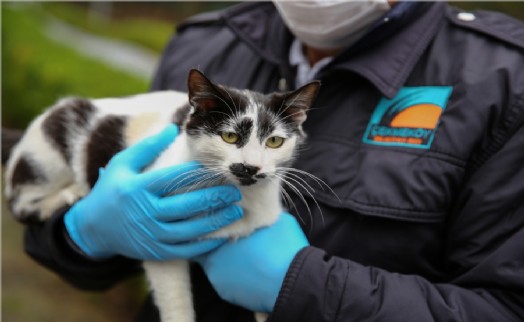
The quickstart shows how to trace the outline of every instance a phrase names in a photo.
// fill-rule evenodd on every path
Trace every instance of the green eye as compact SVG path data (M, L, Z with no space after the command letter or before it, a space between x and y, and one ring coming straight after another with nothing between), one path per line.
M239 138L237 134L233 132L223 132L221 133L221 137L226 143L231 144L235 144L237 141L238 143Z
M278 148L282 146L285 140L284 138L276 136L272 137L270 137L266 142L266 146L274 149Z

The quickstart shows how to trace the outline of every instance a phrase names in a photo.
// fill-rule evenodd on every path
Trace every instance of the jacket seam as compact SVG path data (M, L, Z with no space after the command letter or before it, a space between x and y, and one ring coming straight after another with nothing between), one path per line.
M295 262L291 266L289 270L284 279L283 285L279 293L273 312L278 314L282 309L284 302L288 301L290 296L293 292L295 288L296 284L296 280L298 277L299 273L302 269L307 258L311 254L311 250L309 247L305 247L296 255ZM272 314L268 321L271 322L275 322Z
M461 11L454 9L456 10L450 10L447 14L449 19L454 25L466 30L472 31L487 37L509 44L518 48L524 48L522 43L518 41L519 40L507 36L508 30L497 29L501 26L507 26L501 21L489 21L490 25L489 27L486 26L474 21L472 22L465 22L458 19L457 14ZM511 27L513 30L519 27L513 24ZM477 11L481 14L487 11ZM503 22L507 23L508 19Z
M342 287L342 292L340 295L335 316L333 320L333 322L335 322L339 320L340 313L342 305L343 302L348 288L349 272L349 263L346 261L344 261L345 267L346 268L345 273L344 283Z
M393 81L398 84L398 80L402 79L406 80L412 72L414 67L419 61L422 54L428 47L429 43L434 39L436 34L443 22L445 15L445 10L441 9L435 13L435 17L432 17L439 20L439 22L434 24L429 28L420 36L419 41L414 43L419 45L412 50L416 52L416 54L410 57L416 57L416 59L412 58L407 64L409 64L409 68L404 68L397 76Z
M315 198L335 208L346 207L362 213L366 215L379 217L401 219L405 221L430 222L435 222L440 221L445 214L445 211L430 212L422 210L403 208L398 208L365 203L357 201L353 199L348 199L337 203L333 202L331 198L325 196L318 192ZM409 214L405 215L407 211Z

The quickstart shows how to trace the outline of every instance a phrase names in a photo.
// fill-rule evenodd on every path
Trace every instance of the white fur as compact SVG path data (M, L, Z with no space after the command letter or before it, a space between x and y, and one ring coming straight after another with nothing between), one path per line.
M87 136L80 133L71 139L75 141L70 143L75 147L71 168L66 164L61 156L47 140L42 132L41 123L54 108L67 104L67 100L63 100L35 120L28 129L24 137L14 150L7 166L6 177L6 195L10 197L16 194L20 197L14 208L15 214L24 210L40 210L42 219L46 219L60 206L73 203L89 191L85 176L85 147ZM219 136L204 137L195 140L182 133L158 158L150 169L160 168L179 164L193 159L200 160L205 166L210 158L221 160L221 164L211 164L212 167L221 167L226 173L230 163L246 163L260 167L262 173L268 173L268 178L259 180L256 184L249 186L238 185L243 197L240 205L244 210L244 218L212 234L208 238L227 237L234 239L250 234L254 229L272 224L283 210L280 199L280 179L271 175L275 170L275 164L292 157L296 138L288 138L280 149L269 149L254 136L244 148L238 149L235 145L224 143ZM92 100L93 105L97 108L96 114L90 121L88 129L93 127L100 118L109 115L122 115L132 118L126 132L126 143L130 145L163 129L171 120L171 116L176 109L186 104L188 94L169 91L140 95L119 99L102 99ZM186 260L167 262L145 262L144 266L163 322L194 322L194 315L188 265ZM14 167L18 159L25 154L31 154L51 180L43 184L22 186L19 191L14 191L10 184ZM241 117L256 117L254 107ZM238 180L229 173L227 180L234 183ZM265 320L266 315L257 315L257 321ZM276 130L275 135L285 136L285 132ZM30 203L37 198L43 198L39 203Z

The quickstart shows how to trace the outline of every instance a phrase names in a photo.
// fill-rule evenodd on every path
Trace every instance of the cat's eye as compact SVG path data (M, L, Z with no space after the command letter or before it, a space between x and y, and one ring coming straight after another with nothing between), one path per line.
M284 142L284 138L276 136L272 137L270 137L266 142L266 146L274 149L278 148L282 146Z
M222 132L221 135L222 138L226 143L233 144L237 143L239 139L239 137L236 133L232 132Z

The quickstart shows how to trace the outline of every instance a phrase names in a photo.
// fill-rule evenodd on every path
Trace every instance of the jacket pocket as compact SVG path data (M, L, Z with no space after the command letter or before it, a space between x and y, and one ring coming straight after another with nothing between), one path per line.
M318 183L309 180L309 185L315 189L310 193L318 201L332 207L350 209L360 214L416 222L441 222L452 204L453 196L464 175L465 162L444 154L420 149L378 147L352 144L341 139L317 136L308 140L307 148L301 152L299 159L295 162L294 167L312 174L326 183L332 190L326 188L322 189Z

